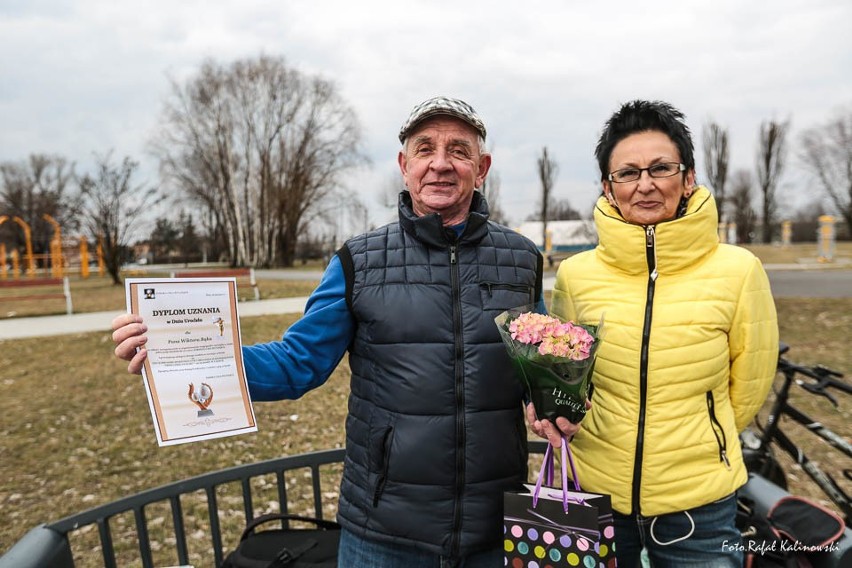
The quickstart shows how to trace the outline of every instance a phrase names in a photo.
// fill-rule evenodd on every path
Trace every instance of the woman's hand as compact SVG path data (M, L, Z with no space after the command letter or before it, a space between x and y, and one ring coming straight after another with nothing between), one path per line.
M555 424L547 419L538 420L533 403L529 403L526 407L526 415L527 421L532 431L541 438L547 439L550 444L555 448L560 448L563 436L569 440L580 430L580 424L574 423L563 417L557 417ZM586 406L587 412L591 407L591 401L586 400Z
M129 361L128 372L136 374L140 374L147 352L144 346L148 339L144 334L148 329L140 316L132 314L124 314L114 318L111 325L113 330L112 338L116 346L114 352L118 358Z

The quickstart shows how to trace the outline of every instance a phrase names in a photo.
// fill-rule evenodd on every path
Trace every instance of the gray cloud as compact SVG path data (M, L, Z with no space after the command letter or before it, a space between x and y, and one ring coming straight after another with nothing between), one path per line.
M0 15L0 160L19 160L34 152L60 153L86 168L93 153L112 149L140 160L149 173L157 171L144 150L155 129L170 76L179 81L192 74L206 57L225 62L262 53L285 56L294 67L334 80L361 119L373 170L353 173L352 190L361 193L377 220L382 213L374 197L395 167L396 131L414 103L442 92L470 100L485 119L502 184L502 198L518 223L531 212L538 193L534 161L545 144L560 165L556 194L586 211L597 194L593 147L600 125L619 104L633 98L661 98L683 109L699 146L702 125L711 118L730 130L733 168L752 168L758 128L763 119L791 119L795 132L826 119L835 107L852 102L852 43L847 28L852 18L852 4L826 0L740 3L735 0L685 3L668 0L641 6L626 0L578 3L531 0L509 6L477 0L461 4L447 1L390 2L329 0L271 3L257 0L112 2L103 0L41 1L4 1ZM787 184L793 200L805 180L791 171Z

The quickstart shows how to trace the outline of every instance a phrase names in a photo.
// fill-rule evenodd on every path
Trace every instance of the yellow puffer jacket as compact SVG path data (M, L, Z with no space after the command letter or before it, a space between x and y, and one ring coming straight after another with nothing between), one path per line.
M708 190L699 186L682 217L647 228L627 223L603 197L597 203L594 217L600 242L596 249L567 258L559 267L552 302L553 313L567 319L595 325L605 315L605 334L595 366L593 404L571 446L577 461L579 479L584 489L612 495L614 509L624 514L637 513L653 516L695 508L729 495L748 480L737 436L762 406L774 377L778 346L777 318L768 280L759 260L744 248L718 243L716 203ZM651 277L656 260L656 278Z

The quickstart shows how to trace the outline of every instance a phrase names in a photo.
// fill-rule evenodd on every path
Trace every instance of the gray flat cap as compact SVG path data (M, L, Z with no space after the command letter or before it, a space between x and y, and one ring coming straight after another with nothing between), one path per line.
M477 130L483 139L486 137L486 129L484 123L474 109L468 104L461 100L442 96L438 96L429 99L415 106L399 131L399 139L402 144L413 128L425 119L439 115L448 115L459 119L467 123Z

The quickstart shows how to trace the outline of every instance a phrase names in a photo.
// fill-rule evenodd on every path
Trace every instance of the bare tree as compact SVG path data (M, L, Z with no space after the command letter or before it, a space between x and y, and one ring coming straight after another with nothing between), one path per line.
M822 125L813 127L805 131L801 137L802 148L799 157L804 166L817 181L847 225L850 234L852 234L852 108L837 112L831 119Z
M506 226L509 222L500 204L500 199L501 179L499 173L493 169L491 169L480 190L483 196L485 197L488 204L490 220Z
M44 253L50 250L50 243L54 235L54 228L43 216L48 215L58 223L66 235L70 234L79 229L78 215L80 203L79 197L71 191L74 174L74 165L69 163L63 157L35 154L20 163L7 162L0 165L0 212L6 215L19 217L29 225L34 253ZM5 237L20 246L24 244L23 235L10 224L0 227L0 231L6 231Z
M361 134L354 112L341 98L333 84L318 77L309 77L287 66L283 58L261 56L223 66L208 60L196 75L183 85L175 83L161 119L162 131L154 146L166 178L211 213L214 229L210 234L223 236L232 264L257 266L292 265L299 235L303 233L311 212L325 203L340 189L344 171L367 161L359 150Z
M547 222L549 219L549 208L551 204L552 196L552 191L556 175L558 171L558 167L554 160L549 157L546 145L542 151L542 155L538 158L537 163L538 174L542 189L541 196L540 211L542 223L542 243L546 245L547 241L546 237L547 233Z
M91 236L102 245L105 266L115 285L121 284L120 268L134 231L143 217L143 213L160 200L155 187L146 188L132 184L132 179L138 167L138 163L126 156L119 165L112 164L111 153L96 158L96 171L93 175L87 174L80 178L78 183L83 200L83 221Z
M731 217L736 226L737 243L748 243L752 242L756 225L756 214L752 205L753 197L753 183L751 175L747 170L737 170L733 175L730 200Z
M399 169L395 169L392 173L388 174L381 186L377 191L377 202L385 209L395 211L397 207L400 192L406 189L404 181L400 174Z
M726 185L729 159L728 138L728 132L713 121L705 125L703 132L703 144L705 171L709 183L713 189L718 208L719 222L724 222L725 218Z
M180 230L174 221L166 217L160 217L155 220L154 227L150 234L149 242L153 258L152 262L169 262L171 257L176 251L180 234Z
M826 206L821 198L815 197L809 201L797 207L791 217L792 222L791 233L791 242L813 242L818 235L820 224L819 217L828 214Z
M777 122L773 120L761 123L756 164L756 170L758 182L762 197L762 242L770 243L776 223L775 216L777 209L777 200L776 189L786 161L786 136L790 122Z
M183 262L187 264L192 260L198 261L203 260L202 238L198 235L192 214L188 214L184 211L180 211L179 217L177 226L180 232L177 242L178 247L183 258Z
M548 221L570 220L578 220L582 218L580 212L573 207L568 199L552 201L548 214L549 216Z

